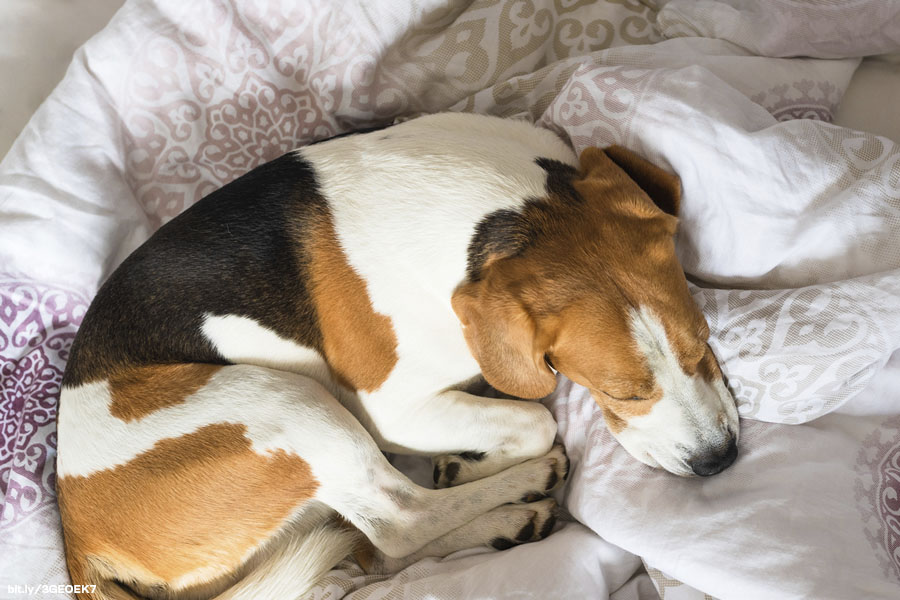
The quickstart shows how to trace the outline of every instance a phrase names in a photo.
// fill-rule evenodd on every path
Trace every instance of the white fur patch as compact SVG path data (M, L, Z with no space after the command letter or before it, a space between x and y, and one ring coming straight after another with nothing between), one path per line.
M739 429L737 412L734 401L721 380L710 383L698 374L690 376L685 373L669 341L662 323L652 311L643 307L632 313L632 333L640 351L644 356L664 394L647 415L628 418L626 428L614 435L618 440L634 457L651 466L659 466L675 474L693 475L688 461L728 439L727 426L737 435Z
M280 336L276 332L261 325L252 319L235 315L218 316L206 314L202 328L203 334L210 341L221 356L234 363L250 364L316 376L323 370L327 370L325 361L317 351Z
M58 472L60 476L84 476L125 464L151 449L159 440L179 437L194 432L207 425L224 423L245 425L253 450L261 454L280 449L297 454L312 464L312 459L321 455L325 464L334 465L321 441L331 430L342 427L340 421L328 415L324 407L335 404L333 396L319 384L308 378L246 365L233 365L217 371L202 389L187 397L184 402L157 410L137 420L126 422L109 413L111 397L107 381L94 382L62 390L58 422L59 440ZM321 437L299 435L287 426L291 423L302 422Z

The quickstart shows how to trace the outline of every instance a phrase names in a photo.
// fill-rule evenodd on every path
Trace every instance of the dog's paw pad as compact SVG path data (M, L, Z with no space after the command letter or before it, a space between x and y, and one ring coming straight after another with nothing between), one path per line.
M529 507L535 510L536 514L533 522L535 526L535 533L531 539L538 540L546 538L552 531L557 521L559 513L559 507L556 501L552 498L548 498L531 504Z
M444 455L434 458L433 480L436 488L446 488L453 485L459 474L461 467L460 461L458 455Z
M434 466L433 473L433 480L436 488L440 489L450 487L468 481L469 477L460 478L461 471L465 468L484 459L486 453L480 452L469 451L458 454L451 454L438 456L433 459Z
M531 540L534 535L535 531L535 526L534 517L515 535L515 540L519 542L526 542ZM534 514L537 516L537 513Z
M444 479L447 485L452 485L452 484L458 475L460 470L460 463L456 462L451 462L447 464L447 465L443 473Z
M539 459L544 465L547 470L542 489L526 495L526 498L531 495L538 494L544 496L561 486L567 478L569 466L569 461L562 444L557 444L543 457Z
M536 502L546 497L543 493L530 492L526 494L520 499L519 503L529 503Z
M516 542L507 538L498 537L491 541L491 546L498 550L505 550L517 545Z
M547 482L545 485L545 492L553 489L559 481L559 475L556 470L551 470L548 477Z
M557 521L557 514L553 513L545 521L538 534L538 539L543 539L547 537L553 529Z
M491 540L490 545L496 549L503 550L519 544L541 540L548 536L555 526L558 516L559 508L555 500L551 498L545 498L525 505L517 504L504 505L495 510L498 518L502 520L500 534Z

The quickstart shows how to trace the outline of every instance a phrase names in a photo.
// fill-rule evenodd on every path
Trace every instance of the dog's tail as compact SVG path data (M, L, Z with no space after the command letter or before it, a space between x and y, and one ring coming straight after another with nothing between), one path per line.
M290 600L302 597L331 569L355 550L363 535L355 529L342 526L334 521L329 521L300 536L284 534L267 548L265 555L238 581L215 597L215 600L265 600L269 599ZM122 582L136 579L125 574L114 572L105 561L80 560L69 554L68 564L73 581L80 582L90 581L97 585L80 586L75 595L81 600L142 600L143 596Z
M277 545L273 551L241 580L218 596L215 600L246 600L281 599L290 600L302 597L331 569L354 550L362 534L356 530L343 527L333 521L317 527L303 537L292 537Z

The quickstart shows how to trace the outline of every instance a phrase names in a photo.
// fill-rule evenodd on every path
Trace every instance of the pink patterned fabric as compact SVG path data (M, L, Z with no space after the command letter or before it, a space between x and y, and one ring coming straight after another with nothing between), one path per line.
M322 35L346 19L336 7L323 2L250 4L240 7L221 1L188 3L179 15L140 45L123 84L129 91L121 111L126 135L127 178L144 209L157 225L172 217L208 193L258 165L310 141L330 137L351 124L340 125L335 110L345 97L365 95L358 84L347 90L337 84L348 75L360 83L375 57L364 52L359 33L343 22L348 35L325 40Z
M9 581L0 576L0 585L11 583L63 583L67 581L60 545L59 521L55 488L56 416L60 382L70 346L90 300L81 292L0 274L0 494L3 498L0 522L0 567L8 567L7 577L29 571L32 561L40 560L41 582Z
M878 494L879 502L879 515L885 525L880 541L894 569L895 574L900 578L900 442L898 442L885 453L880 465Z
M23 282L0 277L0 413L0 492L4 497L3 510L0 514L0 529L14 528L18 523L43 510L54 507L55 499L54 469L56 404L63 370L74 335L88 305L87 297L70 290L62 290L31 282Z
M874 550L885 573L894 577L900 583L900 417L891 417L883 421L862 443L857 458L858 475L856 487L856 497L861 514L866 524L866 535Z

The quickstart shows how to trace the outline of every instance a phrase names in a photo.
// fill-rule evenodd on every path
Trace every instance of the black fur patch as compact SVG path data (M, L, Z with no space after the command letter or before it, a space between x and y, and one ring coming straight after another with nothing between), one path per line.
M538 158L535 162L547 172L547 176L546 187L548 194L564 198L568 201L584 201L581 197L575 190L572 184L573 180L578 177L578 171L575 167L554 159L544 158Z
M158 230L151 238L129 256L102 286L86 314L74 342L62 385L71 386L104 378L121 366L185 362L228 363L201 334L204 314L245 316L304 346L321 350L321 335L314 306L307 290L307 257L302 241L309 222L329 209L319 191L312 165L292 152L264 164L201 200Z
M478 224L468 247L467 268L467 274L470 280L475 281L479 280L482 270L489 260L514 256L520 252L531 243L531 235L526 221L519 212L509 209L502 209L493 212L484 217Z
M565 202L579 202L583 201L572 185L573 180L579 174L574 167L553 159L539 158L535 162L547 172L546 187L549 199L526 199L521 210L501 209L488 214L476 225L475 232L468 246L467 263L467 276L470 281L480 280L483 269L490 261L515 256L533 244L538 232L529 212L549 210L551 200L561 200Z

